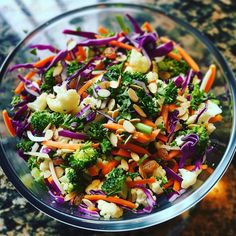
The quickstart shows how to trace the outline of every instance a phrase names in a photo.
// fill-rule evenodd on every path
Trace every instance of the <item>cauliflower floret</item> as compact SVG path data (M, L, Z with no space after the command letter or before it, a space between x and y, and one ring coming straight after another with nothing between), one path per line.
M207 103L207 109L199 118L198 123L206 123L208 122L210 118L214 117L219 114L223 112L222 111L218 105L209 100ZM201 105L199 110L203 108Z
M148 204L147 201L147 197L143 190L138 188L132 188L131 190L132 202L136 202L137 205L143 205L145 208Z
M149 184L150 189L151 189L154 193L159 194L163 193L163 190L161 186L162 180L157 180L153 183Z
M153 173L153 176L156 177L166 177L166 171L161 167L163 166L158 166L160 167L157 167Z
M101 100L99 100L93 97L86 97L83 101L81 105L85 105L89 104L92 109L100 108L99 107L100 104L101 106Z
M47 95L48 97L47 93L42 93L41 95L36 98L36 100L30 103L28 103L28 107L33 110L36 111L42 111L46 109L47 105Z
M85 192L88 194L90 194L90 190L101 190L101 188L102 182L98 179L94 179L96 180L93 180L91 184L90 184L86 187Z
M132 49L130 57L129 64L125 70L125 71L132 72L137 72L146 73L149 69L149 64L148 59L139 52L137 50L133 49Z
M123 214L123 209L119 207L115 204L113 203L109 203L105 201L101 200L99 200L98 203L98 208L100 211L100 215L102 216L106 219L115 218L120 218Z
M74 89L67 90L66 87L66 83L64 83L60 86L54 86L54 90L57 95L55 98L53 98L49 96L47 98L47 103L50 109L53 111L61 113L67 113L71 112L75 113L78 112L78 108L80 100L80 97L76 90Z
M191 186L195 184L197 180L198 175L201 173L201 170L191 171L189 171L185 169L179 169L179 171L183 179L182 184L181 182L181 187L185 189L186 189Z

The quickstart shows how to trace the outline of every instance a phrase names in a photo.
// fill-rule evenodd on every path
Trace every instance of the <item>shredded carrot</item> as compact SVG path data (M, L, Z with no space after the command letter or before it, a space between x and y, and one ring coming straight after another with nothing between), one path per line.
M97 76L95 77L94 78L87 81L78 91L79 95L82 95L84 91L85 92L97 79Z
M141 28L147 31L148 32L153 32L153 29L150 23L149 22L145 22L142 26Z
M150 136L152 140L155 140L159 134L161 130L160 129L157 129L153 130Z
M160 41L164 43L169 43L167 42L171 41L175 44L173 45L177 44L172 40L167 37L162 36L161 38L160 36Z
M166 189L173 185L174 184L174 180L173 179L169 179L167 183L164 185L162 186Z
M128 181L126 182L129 187L131 188L137 186L135 185L149 184L153 183L157 180L156 179L155 177L150 177L152 178L139 180Z
M101 161L99 161L95 164L97 165L99 169L103 169L104 165Z
M158 128L157 130L152 131L152 133L150 135L142 133L142 132L135 131L133 135L133 139L138 142L143 144L153 141L155 139L159 132Z
M63 149L67 149L76 150L80 148L81 146L81 144L70 144L61 142L53 141L43 141L42 144L49 147L54 148Z
M168 153L168 156L167 160L171 160L172 158L177 157L180 155L181 155L181 154L180 150L173 150Z
M141 122L144 124L145 124L152 127L152 128L156 128L155 122L154 124L151 120L147 119L143 119Z
M3 110L2 112L2 116L5 124L10 135L14 137L16 136L16 132L12 124L11 118L9 116L7 110Z
M214 169L210 167L209 167L205 170L210 174L212 174L214 171Z
M118 150L114 150L111 152L113 156L114 155L123 157L127 157L127 158L131 157L130 152L129 152L126 150L119 148Z
M211 74L208 80L204 90L207 94L208 93L212 86L214 82L216 73L216 67L213 63L213 65L210 65Z
M21 81L17 87L15 89L15 94L19 94L23 91L24 87L24 83ZM31 71L30 72L26 74L25 79L28 80L32 78L36 73L37 72Z
M175 180L174 179L173 190L177 192L181 189L181 185L179 181Z
M176 160L175 159L171 159L171 161L173 164L174 165L170 168L176 173L177 173L179 169L179 166Z
M92 167L87 168L88 174L93 177L98 175L99 174L99 170L96 166L92 166Z
M86 58L86 53L83 47L82 46L78 46L78 50L75 54L77 61L80 62L84 61Z
M105 166L104 164L104 167L102 169L102 174L105 175L112 171L119 163L118 161L114 159L114 160L109 161Z
M172 112L178 108L179 107L175 104L170 104L168 108L170 112Z
M55 56L51 56L47 57L35 63L34 62L34 67L39 68L45 66L45 65L53 60Z
M136 145L132 143L128 143L124 144L121 144L117 146L124 149L127 149L131 151L132 152L134 152L140 154L145 154L150 155L150 154L147 149L140 146Z
M81 96L82 99L86 98L88 95L86 92L83 92Z
M123 126L119 124L115 123L105 123L107 124L103 124L103 127L111 130L115 130L115 131L119 129L123 129Z
M162 134L158 134L157 136L157 140L158 139L164 142L165 144L168 140L168 137Z
M65 58L66 61L72 61L73 60L70 52L68 52Z
M223 117L219 114L217 115L216 116L209 119L210 124L211 123L214 123L219 122L223 120Z
M194 170L195 166L196 165L187 165L189 166L185 166L184 169L191 171ZM208 165L204 164L202 165L200 165L201 170L206 170L208 167Z
M182 56L174 52L169 52L167 55L169 58L174 59L178 61L180 61L182 58Z
M163 105L161 112L161 116L163 117L164 126L167 130L168 122L168 118L169 106L167 105Z
M99 26L98 31L98 33L103 34L108 34L109 33L108 29L107 29L103 26Z
M116 197L107 197L103 195L85 195L84 198L89 200L94 201L102 200L110 202L119 204L127 207L132 209L136 207L137 206L133 203L129 201Z
M176 46L176 48L180 54L186 62L193 70L193 71L198 72L200 71L199 67L195 61L193 59L182 47L178 46Z
M121 42L114 40L108 43L110 44L110 45L121 48L128 50L130 50L134 49L138 51L141 51L141 49L135 47Z

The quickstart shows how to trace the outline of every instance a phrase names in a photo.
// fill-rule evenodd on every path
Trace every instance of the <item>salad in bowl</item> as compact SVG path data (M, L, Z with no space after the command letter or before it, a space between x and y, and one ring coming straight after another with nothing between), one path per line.
M120 26L119 32L100 26L97 32L90 32L79 29L65 29L62 33L68 36L66 47L62 50L51 45L38 44L30 45L32 52L47 50L51 55L33 63L23 63L12 66L9 71L16 71L20 83L15 89L11 104L11 109L2 111L2 116L10 134L19 138L17 145L18 155L26 161L34 179L47 188L49 193L57 204L77 205L79 214L95 218L111 219L120 218L128 211L137 214L151 213L159 204L160 199L164 197L169 201L173 201L195 184L199 175L203 172L211 173L213 169L208 163L206 154L212 150L210 136L216 128L214 124L222 120L220 103L210 91L216 75L216 67L213 63L203 75L197 63L178 43L167 37L158 35L149 22L145 22L140 26L131 15L126 15L133 28L129 28L122 17L116 16L117 22Z

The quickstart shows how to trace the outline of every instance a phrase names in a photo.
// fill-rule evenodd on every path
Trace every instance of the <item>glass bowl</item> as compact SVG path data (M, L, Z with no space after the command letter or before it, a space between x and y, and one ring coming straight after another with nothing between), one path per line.
M99 231L125 231L143 228L164 222L180 214L188 209L201 200L221 177L224 173L232 160L235 149L235 113L236 109L235 100L236 82L230 69L222 56L206 37L186 23L156 8L142 5L112 3L114 4L100 4L77 9L63 14L47 22L39 27L31 33L21 42L17 46L11 54L6 59L1 69L0 76L1 80L0 93L0 108L3 109L7 107L11 100L12 90L18 82L16 78L16 73L11 73L7 72L9 66L17 63L28 62L36 59L29 51L28 46L32 44L51 44L59 48L64 48L68 36L62 35L62 30L66 28L75 28L79 26L84 30L91 31L96 31L99 25L103 25L114 30L119 30L114 16L128 13L134 17L140 23L148 21L153 25L160 35L166 35L180 43L196 60L199 64L204 74L211 63L217 64L217 77L212 90L221 101L223 113L223 122L217 124L217 128L212 137L212 141L214 145L214 151L207 156L209 163L215 164L215 171L210 175L202 172L196 184L173 202L169 202L164 199L159 202L159 207L155 209L151 214L139 215L127 212L121 219L113 220L104 220L102 219L94 220L78 215L76 207L61 205L56 204L46 190L34 181L25 162L17 156L15 147L17 139L9 137L2 120L0 121L1 129L1 166L9 179L20 193L34 206L48 215L62 222L81 228ZM44 51L40 56L47 56Z

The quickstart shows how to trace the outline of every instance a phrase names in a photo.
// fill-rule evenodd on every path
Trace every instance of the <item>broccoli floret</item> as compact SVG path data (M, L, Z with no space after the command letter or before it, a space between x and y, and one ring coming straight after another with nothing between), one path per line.
M165 98L164 103L167 104L175 103L176 102L177 94L178 96L177 92L177 88L178 89L175 85L173 81L172 81L166 86L164 96Z
M52 67L47 71L45 72L44 77L44 81L41 86L41 91L49 93L52 92L53 88L54 85L55 87L56 83L55 78L53 76L53 72L55 68L56 67Z
M38 131L42 131L46 128L49 123L51 123L51 114L49 112L45 111L41 112L41 111L37 112L34 112L31 118L31 121L30 121L33 128L34 129Z
M50 123L54 124L57 128L58 127L62 125L64 121L65 114L53 112L53 113L50 114Z
M11 105L14 106L20 102L21 100L19 96L15 95L12 97Z
M173 77L177 76L182 73L185 74L189 68L188 64L183 60L178 61L167 57L165 59L157 63L159 71L162 71L169 72L171 77Z
M100 143L101 148L101 152L104 154L111 151L113 146L112 145L110 141L111 140L109 140L106 138L104 138Z
M60 178L60 180L65 191L70 192L75 191L79 192L83 192L86 187L91 181L91 177L82 171L77 171L74 169L70 167L65 169L65 175Z
M36 167L38 167L37 157L33 156L31 156L27 161L28 166L31 170Z
M90 142L87 142L79 149L69 157L69 162L72 167L82 170L83 169L91 166L95 164L97 160L98 156L98 152L92 147Z
M89 129L88 127L87 133L91 139L95 139L100 140L107 136L108 132L107 131L103 126L103 122L92 122L91 124L90 122Z
M108 174L107 178L103 183L101 187L102 190L108 195L118 195L124 198L126 198L127 194L126 175L124 169L120 168L115 168Z
M67 75L70 76L71 75L76 71L82 67L82 64L80 64L76 61L72 61L67 67Z
M196 86L195 84L192 92L191 95L190 105L193 110L197 110L200 104L206 100L207 100L207 96L204 93L204 92L200 90L200 88L198 84L196 84Z
M160 107L157 101L157 98L152 98L152 97L147 95L145 91L141 89L140 89L136 91L136 92L139 98L139 106L141 107L148 117L152 118L157 116L160 110Z
M107 72L104 74L104 78L105 78L110 81L113 80L118 80L119 76L121 75L121 71L123 67L123 63L119 63L121 64L118 64L111 66L107 68Z
M20 149L24 151L25 152L29 152L31 149L34 143L33 141L29 140L23 140L16 144L17 149Z

